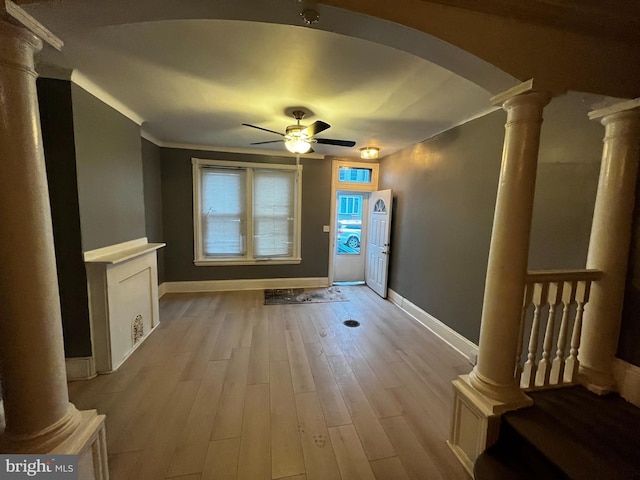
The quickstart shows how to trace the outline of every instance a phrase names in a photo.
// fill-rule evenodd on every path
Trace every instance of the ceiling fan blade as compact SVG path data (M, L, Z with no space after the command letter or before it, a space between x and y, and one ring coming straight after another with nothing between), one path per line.
M356 145L355 141L340 140L330 139L320 138L316 138L318 139L315 139L317 143L322 144L332 145L339 146L348 147L352 147Z
M285 134L278 132L251 124L243 123L242 125L257 129L272 133L282 136Z
M330 128L330 125L322 121L317 121L305 128L303 131L304 134L311 137L315 136L317 134Z
M284 140L274 140L272 141L266 141L250 143L250 145L257 145L262 144L277 143L284 142Z

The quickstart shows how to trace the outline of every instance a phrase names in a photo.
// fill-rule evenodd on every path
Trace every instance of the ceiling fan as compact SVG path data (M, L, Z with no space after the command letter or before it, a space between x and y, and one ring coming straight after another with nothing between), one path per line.
M323 138L316 138L315 135L330 128L330 125L322 121L316 121L309 126L301 125L300 122L306 114L300 110L296 110L291 112L297 123L286 127L286 133L281 133L251 124L243 123L242 125L276 134L284 137L284 139L250 143L253 145L284 142L285 146L290 152L298 154L313 152L310 144L314 143L348 147L353 147L357 143L354 141L329 139Z

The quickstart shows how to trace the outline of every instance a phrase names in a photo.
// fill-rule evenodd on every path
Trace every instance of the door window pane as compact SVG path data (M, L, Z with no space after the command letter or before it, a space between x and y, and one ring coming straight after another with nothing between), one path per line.
M338 210L336 247L338 255L359 255L361 250L362 211L363 195L353 194L339 194L338 198L339 212Z

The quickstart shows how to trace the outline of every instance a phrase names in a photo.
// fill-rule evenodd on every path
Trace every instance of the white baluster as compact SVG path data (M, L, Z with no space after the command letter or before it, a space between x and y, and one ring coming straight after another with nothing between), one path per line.
M577 308L571 342L570 356L565 360L564 382L569 384L575 380L579 365L578 354L582 329L582 318L584 309L584 305L588 302L590 293L591 281L579 281L576 290L576 296Z
M570 308L575 300L576 282L564 282L564 286L562 294L563 311L557 344L556 356L553 361L549 380L549 384L554 385L561 384L563 381L565 362L565 352L567 345Z
M553 340L555 324L555 318L556 306L560 301L563 288L563 282L554 282L549 284L547 299L549 306L548 316L543 345L542 358L538 365L535 383L536 386L544 386L549 384L551 365L550 354L553 344Z
M546 301L548 287L548 283L536 283L534 286L533 300L534 308L534 313L529 343L527 360L524 366L521 381L521 388L530 388L534 386L536 370L536 357L538 342L541 309Z
M520 321L517 350L516 353L514 377L518 385L520 384L522 372L523 369L521 356L524 342L524 330L526 314L528 308L532 301L534 283L526 283L525 288L522 310Z

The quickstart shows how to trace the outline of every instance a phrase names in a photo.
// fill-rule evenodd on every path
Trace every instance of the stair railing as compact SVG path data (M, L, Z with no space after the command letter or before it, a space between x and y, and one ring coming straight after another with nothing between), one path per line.
M522 389L546 388L562 386L575 383L579 365L578 356L582 327L582 315L589 298L591 284L602 276L602 272L598 270L554 270L550 271L535 271L527 273L520 327L519 342L516 355L515 377ZM522 352L526 343L526 351ZM555 321L560 317L560 322Z

